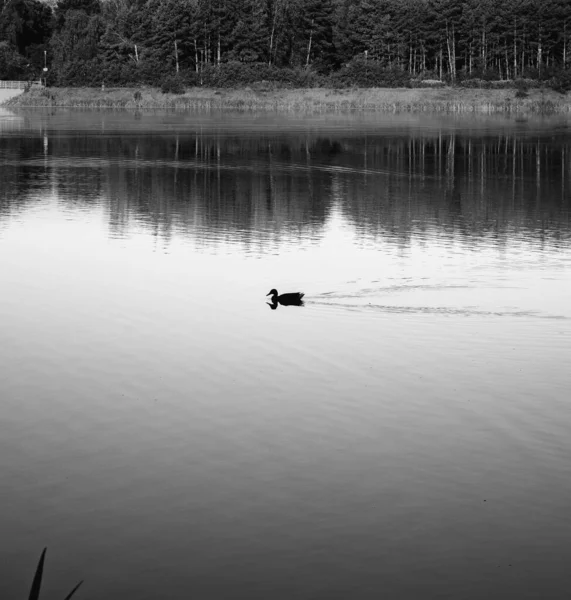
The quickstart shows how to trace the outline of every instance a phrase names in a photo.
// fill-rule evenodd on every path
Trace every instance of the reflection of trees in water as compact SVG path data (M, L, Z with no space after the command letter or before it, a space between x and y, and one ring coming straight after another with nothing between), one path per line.
M0 139L0 199L2 212L23 204L48 177L63 202L81 205L91 202L107 202L112 235L125 235L135 222L168 239L174 230L187 233L207 242L239 239L248 245L319 234L333 204L366 236L389 232L406 242L412 231L435 227L477 237L490 232L511 234L531 229L535 234L570 235L571 142L543 136L532 138L508 134L473 137L459 134L376 135L372 136L289 134L226 136L214 134L174 135L90 135L51 135L48 155L43 137Z
M450 135L426 139L389 139L369 144L363 158L369 171L362 177L345 178L342 196L347 198L346 213L356 225L368 233L387 231L409 235L412 231L434 226L457 231L466 235L480 235L490 232L516 232L523 229L549 230L555 234L570 231L571 174L569 161L571 146L567 143L538 139L518 139L512 136L487 137L478 139Z
M29 160L33 158L37 152L41 150L43 143L41 138L28 138L4 136L0 136L0 219L20 211L35 197L34 193L41 187L45 177L45 169L41 166L29 164Z
M160 160L152 157L158 154L156 147L137 146L133 149L134 161L112 165L106 172L112 226L118 234L121 227L127 227L126 215L134 215L154 229L158 235L167 235L174 228L179 230L209 232L209 237L221 240L237 238L248 244L267 241L283 235L294 237L298 233L305 235L323 224L330 199L330 177L325 174L313 173L311 169L292 168L291 158L285 161L281 156L291 154L290 148L267 140L263 142L247 140L242 145L239 139L197 138L158 140L164 145Z
M15 213L21 211L28 203L32 194L34 175L34 170L28 167L17 167L10 165L2 165L0 157L0 221Z

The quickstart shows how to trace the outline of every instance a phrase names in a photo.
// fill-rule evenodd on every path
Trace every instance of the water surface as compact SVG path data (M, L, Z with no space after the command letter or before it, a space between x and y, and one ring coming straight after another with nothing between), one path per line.
M63 594L83 577L82 598L356 598L567 598L569 591L571 466L571 137L567 120L517 121L496 117L466 119L403 115L288 117L227 114L116 113L59 111L0 113L0 260L2 340L0 347L0 529L4 538L0 597L21 599L27 591L39 549L49 545L45 595ZM306 306L269 308L264 295L271 289L306 292Z

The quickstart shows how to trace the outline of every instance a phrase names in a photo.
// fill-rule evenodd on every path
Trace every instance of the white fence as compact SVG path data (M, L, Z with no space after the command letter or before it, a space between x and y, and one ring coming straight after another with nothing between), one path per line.
M30 86L38 86L42 84L35 81L34 82L22 81L8 81L0 80L0 89L25 89Z

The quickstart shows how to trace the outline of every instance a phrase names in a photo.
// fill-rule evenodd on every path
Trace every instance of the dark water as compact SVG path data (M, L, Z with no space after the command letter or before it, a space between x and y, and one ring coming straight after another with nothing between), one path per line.
M398 116L283 118L231 114L185 115L60 112L0 114L0 476L1 598L25 598L40 549L49 546L44 597L62 597L81 578L87 580L77 598L363 599L392 598L568 598L571 590L571 131L566 121L526 121ZM264 295L271 289L306 292L306 306L269 308Z

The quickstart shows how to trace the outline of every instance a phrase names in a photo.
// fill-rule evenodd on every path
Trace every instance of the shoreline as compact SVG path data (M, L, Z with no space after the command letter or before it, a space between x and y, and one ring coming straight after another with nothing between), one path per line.
M43 88L30 90L4 101L1 105L7 108L38 108L47 107L139 110L149 109L202 110L226 110L323 113L328 112L396 112L473 113L488 114L499 113L560 114L571 113L571 95L564 95L551 90L531 89L522 97L516 97L516 89L493 89L441 87L437 88L369 88L335 89L316 88L269 90L261 85L239 89L188 88L184 94L162 93L159 88L142 87L122 88Z

